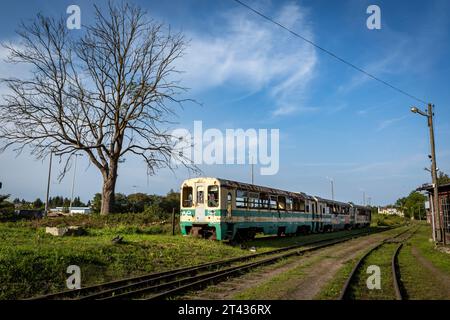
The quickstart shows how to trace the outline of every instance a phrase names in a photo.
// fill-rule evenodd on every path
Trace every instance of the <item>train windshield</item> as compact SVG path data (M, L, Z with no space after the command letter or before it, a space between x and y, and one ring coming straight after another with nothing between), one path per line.
M209 186L208 189L208 207L218 207L219 201L219 187L215 185L213 186Z
M183 207L192 207L193 195L193 188L191 187L183 187L182 191Z

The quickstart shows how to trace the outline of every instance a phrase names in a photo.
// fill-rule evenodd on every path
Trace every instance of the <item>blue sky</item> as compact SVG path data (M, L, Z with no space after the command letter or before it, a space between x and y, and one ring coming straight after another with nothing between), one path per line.
M203 120L203 128L257 128L280 128L280 170L276 176L255 176L256 183L330 198L330 184L326 177L334 177L336 199L361 203L363 191L376 204L389 204L431 178L424 168L428 165L429 142L426 119L408 111L415 101L370 79L252 13L231 0L169 1L133 1L147 10L152 18L170 25L173 30L182 31L190 41L184 57L177 62L177 67L185 72L182 76L182 83L191 89L185 96L199 101L203 105L189 104L178 111L178 127L192 128L194 120ZM436 105L436 137L438 168L450 173L450 92L448 88L450 73L449 1L347 1L312 0L308 1L244 1L331 51L400 88ZM36 161L26 152L17 157L11 150L0 155L0 179L4 186L1 192L28 199L45 198L47 162ZM14 31L20 20L32 19L39 12L52 16L65 16L67 5L76 4L81 7L82 23L88 23L92 17L92 2L104 5L104 1L17 1L3 4L0 26L0 41L16 41ZM116 192L130 193L134 191L163 194L171 188L178 189L181 181L190 176L183 168L175 171L161 170L154 176L147 177L144 162L129 156L120 169ZM79 160L75 193L86 201L101 190L101 175L83 158ZM242 165L202 166L205 175L245 181L250 180L250 167ZM382 30L369 30L366 26L366 9L373 3L381 7ZM71 173L60 183L52 176L51 195L70 195ZM25 67L8 65L1 61L0 66L1 77L28 74ZM0 58L4 59L7 53L1 48ZM61 167L55 162L54 173Z

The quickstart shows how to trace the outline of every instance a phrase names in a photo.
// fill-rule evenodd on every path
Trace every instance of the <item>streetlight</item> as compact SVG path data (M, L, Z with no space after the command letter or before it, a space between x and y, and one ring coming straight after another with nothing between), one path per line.
M334 180L333 178L325 177L330 181L331 185L331 190L332 200L334 200Z
M47 189L46 194L45 211L44 213L46 217L48 215L49 207L49 196L50 186L51 174L52 160L53 150L51 150L50 153L49 165L48 174Z
M437 229L441 230L437 241L442 241L445 246L446 242L445 230L443 229L443 225L442 218L439 212L438 195L437 167L436 161L435 146L434 134L433 121L433 110L434 106L429 102L427 112L425 112L416 107L415 106L411 107L411 112L418 114L427 118L427 121L430 133L431 159L432 164L431 166L431 170L433 189L433 196L432 217L435 222L438 222L438 225L435 229L434 222L432 227L436 230ZM435 240L435 230L433 233L433 237ZM436 220L436 218L436 212L438 216Z
M76 174L77 160L78 156L82 156L82 154L76 154L75 152L74 157L75 155L75 160L74 169L72 185L71 198L69 209L69 215L71 212L73 201L74 196L75 178Z

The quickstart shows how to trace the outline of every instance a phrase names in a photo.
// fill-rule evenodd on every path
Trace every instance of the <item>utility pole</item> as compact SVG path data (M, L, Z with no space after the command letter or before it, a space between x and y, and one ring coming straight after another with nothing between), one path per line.
M77 160L78 156L81 156L81 154L75 154L75 160L74 169L72 185L71 195L71 199L69 209L69 214L70 214L72 207L74 195L75 177L76 176Z
M365 199L365 191L363 191L363 205L364 207L366 202Z
M434 220L436 224L435 230L439 230L439 233L437 233L437 241L442 242L445 246L446 244L445 230L443 224L443 218L441 214L440 215L438 196L438 190L437 169L435 149L434 129L433 124L433 119L434 115L433 110L434 106L429 102L427 112L422 111L416 107L412 107L411 110L414 113L427 117L427 121L429 129L430 142L431 150L431 155L430 155L432 163L431 168L433 190L432 205L433 203L432 217L434 214Z
M331 186L331 195L333 201L335 197L334 196L334 179L332 178L327 177L327 178L330 182Z
M251 157L251 183L253 186L254 182L254 168L253 157Z
M175 208L173 208L172 211L172 234L174 237L175 233Z
M49 167L48 172L48 177L46 194L45 211L44 213L46 217L48 215L49 207L49 195L51 176L52 158L53 151L50 151Z
M329 181L331 182L331 186L332 200L334 200L334 180L332 179Z
M428 105L428 124L430 131L431 156L432 160L432 175L434 194L433 198L434 202L435 213L437 213L438 217L439 225L438 227L440 231L440 236L438 240L442 241L445 246L446 244L446 239L444 225L443 227L442 215L440 214L438 198L438 190L437 169L435 147L434 131L433 122L433 107L435 106L430 103Z

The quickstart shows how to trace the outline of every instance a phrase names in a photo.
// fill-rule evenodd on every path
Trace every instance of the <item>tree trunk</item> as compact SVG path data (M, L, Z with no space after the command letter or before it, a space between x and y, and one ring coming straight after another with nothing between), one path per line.
M114 212L115 196L115 188L117 177L117 164L111 164L111 169L110 167L109 173L104 174L104 178L102 192L101 211L101 215L106 215L110 213Z

